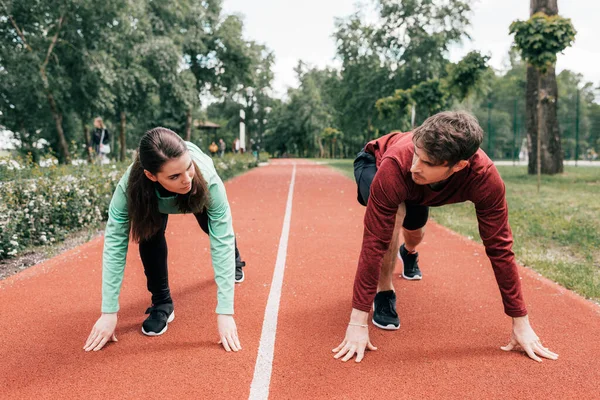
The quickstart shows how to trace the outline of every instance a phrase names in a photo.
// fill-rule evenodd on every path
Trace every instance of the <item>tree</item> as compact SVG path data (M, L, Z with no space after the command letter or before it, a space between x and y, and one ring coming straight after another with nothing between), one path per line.
M380 119L396 125L396 129L409 130L413 128L412 114L414 110L419 117L418 125L430 116L447 108L455 101L462 101L477 87L488 68L486 64L489 58L476 52L471 52L456 64L447 64L448 75L444 78L427 80L414 85L409 89L399 89L395 91L394 95L377 100L376 107L380 114Z
M408 88L427 80L443 78L445 71L445 67L449 62L447 57L450 44L461 42L463 37L468 37L466 30L470 23L468 18L471 12L469 1L457 0L440 1L424 0L378 0L382 25L375 35L379 48L379 52L387 58L394 60L398 66L398 72L404 85L400 88Z
M510 27L510 33L515 35L515 43L529 64L527 71L527 129L530 148L528 174L538 173L538 189L541 174L555 174L563 171L563 157L556 111L558 96L554 65L556 61L556 54L571 45L576 33L570 20L558 16L557 0L531 0L531 18L526 21L514 21Z
M459 42L465 37L470 9L469 2L457 0L442 1L420 0L378 0L379 20L371 24L364 22L359 11L348 19L336 21L337 56L342 62L341 79L335 90L335 114L338 121L337 125L345 135L344 142L351 147L352 152L358 152L366 141L396 129L410 128L410 107L405 110L405 101L410 97L409 103L417 105L417 120L423 120L449 98L448 90L443 81L448 76L448 49L451 44ZM392 102L384 106L385 100L377 103L379 99L386 99ZM391 110L397 105L396 113Z
M57 145L60 162L68 162L71 158L68 142L70 138L68 132L64 128L68 118L72 118L73 105L76 101L72 97L76 91L73 87L81 82L74 79L81 79L84 84L102 79L100 69L95 66L89 55L94 53L95 42L91 39L100 40L114 27L111 23L123 9L123 3L115 0L109 0L98 4L88 1L55 3L49 0L42 0L35 2L14 2L3 0L0 3L3 18L7 21L0 29L2 55L1 62L11 87L2 86L7 90L3 92L7 112L8 128L19 133L30 142L44 134L51 142ZM22 120L23 116L32 113L36 113L34 120L35 126ZM54 124L42 123L37 117L49 116ZM19 95L16 90L25 87L30 90ZM103 85L90 85L91 91ZM29 68L21 69L24 64L29 64ZM19 79L26 82L17 83Z
M343 133L334 128L328 127L322 131L321 136L321 140L324 140L328 144L330 149L329 154L329 158L335 158L335 152L336 148L339 148L341 144L341 140L343 139Z

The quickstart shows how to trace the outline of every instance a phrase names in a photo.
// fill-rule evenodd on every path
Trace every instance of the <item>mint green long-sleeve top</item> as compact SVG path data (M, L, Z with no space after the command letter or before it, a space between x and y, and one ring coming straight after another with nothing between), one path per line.
M207 210L211 254L217 291L217 303L216 314L233 314L234 310L235 243L235 238L232 225L231 213L224 185L214 167L212 159L201 151L197 146L190 142L186 142L191 158L197 165L208 185L210 200ZM129 223L127 201L127 187L131 165L120 180L113 195L109 208L108 221L106 227L103 254L102 287L102 313L113 313L119 311L119 296L122 284L128 248L130 227ZM176 204L176 196L168 197L161 197L157 190L159 212L163 214L181 214Z

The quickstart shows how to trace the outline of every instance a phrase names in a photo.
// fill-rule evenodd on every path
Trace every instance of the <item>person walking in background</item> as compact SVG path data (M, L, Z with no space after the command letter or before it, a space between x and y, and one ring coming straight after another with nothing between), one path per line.
M91 136L91 150L93 150L95 154L96 159L101 163L108 160L106 155L110 153L110 134L103 122L102 117L96 117L94 120L94 129Z
M226 144L222 137L221 139L220 137L219 142L219 157L221 157L222 158L226 150Z
M234 141L233 146L233 150L235 154L238 154L240 150L240 142L239 138L236 138Z
M239 351L241 347L234 318L234 284L244 281L243 263L238 250L232 224L231 212L224 186L214 167L212 160L193 144L185 141L173 131L159 127L146 132L141 139L135 160L120 180L110 203L106 228L102 264L102 314L93 327L84 346L85 351L99 351L109 340L116 341L115 331L119 306L119 296L123 280L125 264L130 236L139 243L139 250L147 281L147 287L151 295L151 305L145 312L149 315L142 325L142 333L149 336L163 335L174 318L174 308L168 281L166 229L169 214L193 213L203 231L209 235L214 278L217 286L217 325L220 342L227 351Z
M213 141L209 146L209 151L211 155L211 157L214 157L216 153L217 153L219 149L217 144Z

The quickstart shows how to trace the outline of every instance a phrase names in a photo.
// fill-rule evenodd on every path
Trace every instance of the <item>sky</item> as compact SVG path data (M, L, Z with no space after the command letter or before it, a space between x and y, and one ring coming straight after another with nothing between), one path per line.
M276 58L274 87L276 95L282 96L288 87L298 87L293 70L299 59L315 67L340 66L335 59L335 43L333 37L335 17L345 17L355 12L358 4L355 0L299 0L293 1L271 0L224 0L224 12L228 14L240 14L244 20L244 38L264 44L274 52ZM471 40L466 39L462 45L453 47L450 53L450 59L455 62L471 50L477 50L491 56L490 65L497 69L502 69L506 67L508 51L512 43L512 37L508 33L510 23L517 19L529 19L529 0L474 0L472 6L471 26L468 31ZM600 14L600 0L558 0L559 15L571 19L577 33L574 45L558 55L557 72L567 69L583 74L585 80L593 82L596 87L600 85L600 47L597 42L600 37L600 27L598 21ZM373 4L367 0L363 0L363 4Z

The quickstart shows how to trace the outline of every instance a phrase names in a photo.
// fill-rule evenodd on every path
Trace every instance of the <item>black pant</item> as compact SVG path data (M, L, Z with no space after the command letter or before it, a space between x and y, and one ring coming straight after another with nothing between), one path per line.
M363 149L358 154L354 162L354 173L357 186L357 199L361 205L366 206L369 198L371 184L377 171L376 160L374 156ZM406 209L405 217L403 223L403 227L408 230L416 230L425 226L428 219L429 212L429 208L426 206L405 203Z
M152 304L157 305L157 304L172 303L168 281L168 275L167 260L168 250L165 236L165 232L168 220L168 214L162 214L163 218L163 223L161 228L155 235L148 239L139 243L139 250L144 268L144 272L147 278L147 287L152 295ZM202 230L208 235L208 216L206 211L198 214L194 214ZM236 263L241 261L241 259L236 241L235 246L235 251Z

